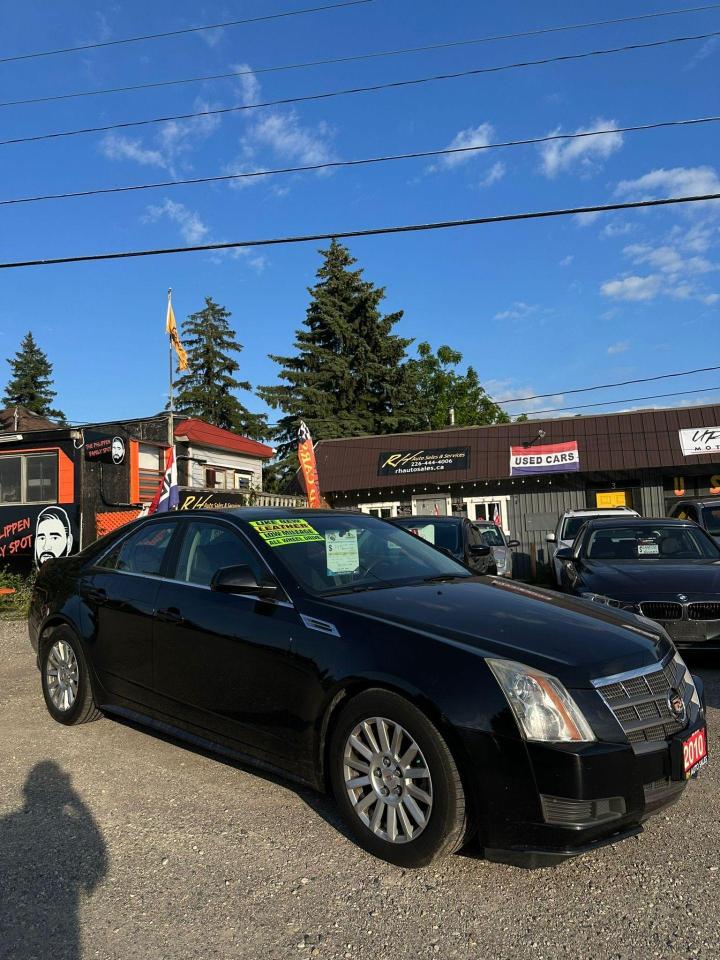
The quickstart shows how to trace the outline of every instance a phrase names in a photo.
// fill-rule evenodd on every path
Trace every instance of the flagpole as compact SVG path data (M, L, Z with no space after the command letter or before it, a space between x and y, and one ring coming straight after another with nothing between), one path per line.
M174 443L174 398L173 375L173 349L172 338L168 330L169 346L169 405L168 428L168 446L173 447ZM170 310L172 293L172 288L168 288L168 310Z

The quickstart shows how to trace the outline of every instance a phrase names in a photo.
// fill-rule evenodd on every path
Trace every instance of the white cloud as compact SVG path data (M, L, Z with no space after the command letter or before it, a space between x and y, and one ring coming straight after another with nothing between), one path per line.
M705 41L700 48L689 61L684 68L686 71L692 69L705 59L712 55L715 51L720 41L718 37L712 37Z
M651 199L660 195L679 196L701 195L720 192L720 181L714 168L710 166L658 168L636 179L619 181L615 191L618 196L632 195L634 199Z
M181 236L186 243L193 245L206 242L210 232L209 227L202 221L197 213L191 210L183 204L165 198L160 205L148 206L143 222L157 222L165 217L179 226Z
M488 187L502 179L506 172L506 168L504 162L498 161L493 164L488 172L480 181L479 185L482 187Z
M322 122L314 128L303 126L296 112L292 111L288 113L269 113L254 123L249 136L253 151L264 146L280 157L295 160L302 164L324 163L332 159L327 140L330 134L327 124Z
M129 160L144 165L150 165L168 169L167 159L160 150L144 147L141 141L126 136L109 133L100 141L100 151L110 160Z
M626 235L634 231L635 225L626 221L614 221L610 220L603 228L601 232L603 236L612 238Z
M569 140L557 140L540 146L541 162L541 169L545 176L552 178L565 171L576 170L588 174L595 172L602 162L622 147L623 135L615 132ZM598 117L587 126L578 128L574 133L590 133L594 131L615 128L616 121ZM552 134L561 133L559 127Z
M198 144L213 134L221 124L221 117L217 115L198 116L192 120L172 121L162 125L157 135L158 142L167 153L171 163L181 153L186 153L192 150ZM196 97L193 106L192 112L199 113L216 109L221 106Z
M635 264L644 264L673 276L684 275L695 275L707 273L717 269L717 267L705 258L696 256L684 258L676 247L666 244L655 246L639 243L626 246L623 251Z
M639 276L634 275L619 279L615 279L602 284L601 291L605 296L614 299L635 302L651 300L658 295L662 286L661 278L657 275Z
M529 304L523 301L515 301L510 308L495 314L493 319L498 320L517 320L524 319L530 315L536 313L539 309L537 305L533 304Z
M615 356L627 352L631 345L629 340L625 340L623 341L619 341L608 346L607 351L608 356Z
M490 123L483 123L475 127L469 127L459 131L447 146L447 149L460 149L486 146L492 141L494 134L494 129ZM465 164L471 160L477 158L482 151L471 151L447 155L440 158L427 169L431 172L435 172L445 169L452 169Z
M502 405L512 398L523 397L534 397L539 391L532 384L520 383L508 378L509 379L486 381L484 385L488 394L496 402ZM510 417L515 417L522 413L528 413L542 409L547 409L562 405L565 398L561 393L553 396L542 397L532 400L511 403L505 408Z
M566 267L571 265L574 260L574 255L571 254L566 256L559 261L559 265L562 267Z
M574 219L578 225L584 227L589 226L597 220L603 213L596 211L594 212L589 212L577 214L574 215Z
M238 86L241 98L241 102L245 105L253 104L259 101L261 90L260 83L249 64L245 63L240 63L233 66L233 71L239 74L238 81Z

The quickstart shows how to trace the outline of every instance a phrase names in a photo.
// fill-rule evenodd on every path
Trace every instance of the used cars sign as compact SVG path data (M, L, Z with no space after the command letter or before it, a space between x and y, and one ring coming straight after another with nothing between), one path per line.
M580 458L577 441L570 441L561 443L532 446L510 446L510 476L546 473L555 473L576 472L580 470Z

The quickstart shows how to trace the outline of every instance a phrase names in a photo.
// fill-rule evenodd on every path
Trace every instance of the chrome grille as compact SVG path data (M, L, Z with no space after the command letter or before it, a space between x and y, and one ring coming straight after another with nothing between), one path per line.
M674 602L654 601L641 602L639 606L642 615L650 619L658 621L666 621L679 620L683 618L683 607L681 603Z
M667 661L664 665L624 676L617 680L599 680L594 682L599 693L618 721L630 743L635 743L665 740L683 728L685 721L679 723L669 708L668 693L674 688L681 692L687 706L691 695L687 689L687 670L682 660L677 657Z
M720 602L695 602L688 604L688 619L697 621L720 620Z

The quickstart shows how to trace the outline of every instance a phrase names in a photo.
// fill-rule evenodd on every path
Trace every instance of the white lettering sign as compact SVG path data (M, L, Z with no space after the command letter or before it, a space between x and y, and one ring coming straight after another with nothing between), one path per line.
M711 427L689 428L678 431L682 452L686 456L720 453L720 425Z

